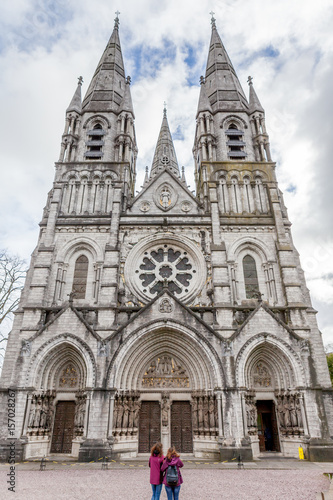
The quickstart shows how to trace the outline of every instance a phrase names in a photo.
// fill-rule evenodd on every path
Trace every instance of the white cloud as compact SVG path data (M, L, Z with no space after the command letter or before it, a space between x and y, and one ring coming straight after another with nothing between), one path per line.
M325 303L332 304L332 283L323 276L333 271L332 196L332 98L333 8L331 0L314 3L310 0L281 0L275 3L264 0L226 0L215 4L217 26L245 91L247 76L252 73L256 90L265 109L274 159L278 162L277 174L293 226L294 239L304 265L314 300L319 310L318 320L324 331L324 339L332 341L333 313L327 311ZM39 221L54 175L53 164L58 158L65 111L75 89L77 76L83 75L86 89L112 30L116 3L103 0L97 2L66 0L6 0L1 3L2 10L0 43L1 155L0 213L2 230L0 245L28 257L37 242ZM189 84L188 77L196 82L204 71L210 35L209 12L212 8L211 1L184 1L127 0L122 2L120 33L126 69L133 78L132 93L136 119L136 130L139 149L137 190L142 183L144 167L151 162L162 118L163 101L167 100L170 128L174 132L180 125L185 141L175 141L179 164L186 166L187 181L193 186L193 170L192 149L199 88ZM134 54L139 45L143 52L159 50L160 63L157 71L152 73L148 59L138 73ZM195 63L191 69L185 65L189 45L194 49ZM175 59L171 61L162 50L166 46L175 48ZM269 57L269 48L275 53L277 57ZM293 192L285 191L292 185L297 189ZM316 279L322 280L320 286L316 286Z

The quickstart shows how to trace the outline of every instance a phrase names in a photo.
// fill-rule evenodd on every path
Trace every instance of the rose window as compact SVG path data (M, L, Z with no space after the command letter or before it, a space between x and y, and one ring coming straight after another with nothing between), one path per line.
M144 293L153 296L161 292L165 285L168 289L172 293L179 297L183 292L187 293L196 270L193 268L193 264L187 252L181 249L176 249L166 244L161 247L146 251L138 267L135 271L139 276Z
M198 297L206 279L206 264L199 245L195 244L185 236L167 235L163 233L145 238L133 246L127 257L124 269L125 282L133 294L144 304L151 301L161 293L166 290L173 294L176 298L189 305Z

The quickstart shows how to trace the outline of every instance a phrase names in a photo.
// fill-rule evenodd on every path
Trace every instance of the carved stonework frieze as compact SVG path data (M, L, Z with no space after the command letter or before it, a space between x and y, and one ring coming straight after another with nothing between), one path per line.
M272 378L270 373L268 369L262 362L258 362L255 368L253 375L253 380L254 386L261 387L269 387L271 386Z
M170 356L164 355L155 359L154 359L146 370L142 379L142 388L189 388L189 378L186 371L179 362Z

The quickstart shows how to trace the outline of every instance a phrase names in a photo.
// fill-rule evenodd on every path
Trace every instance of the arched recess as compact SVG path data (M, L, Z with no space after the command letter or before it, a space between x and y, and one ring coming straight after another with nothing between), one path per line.
M77 383L72 386L73 391L89 387L94 387L96 379L96 367L94 357L92 351L86 343L70 334L64 335L60 335L42 345L31 359L26 381L27 385L36 389L45 390L54 390L61 389L61 384L60 379L64 374L64 370L71 365L75 370L73 377L77 377ZM67 388L70 388L70 384L65 384Z
M302 364L297 354L290 345L274 336L265 333L257 335L246 343L240 351L236 359L236 382L239 387L246 387L250 389L261 390L267 389L280 391L298 387L305 385L305 376ZM269 384L265 383L267 378L271 378ZM260 374L260 366L264 368ZM262 384L259 381L261 376Z
M108 372L107 383L109 387L114 387L118 389L137 390L141 389L141 382L145 371L152 361L158 357L167 356L175 359L185 371L189 379L189 390L212 390L216 387L224 387L224 377L222 365L216 352L207 342L203 336L198 337L194 332L182 325L166 325L162 322L158 322L138 331L132 333L119 348L112 359Z

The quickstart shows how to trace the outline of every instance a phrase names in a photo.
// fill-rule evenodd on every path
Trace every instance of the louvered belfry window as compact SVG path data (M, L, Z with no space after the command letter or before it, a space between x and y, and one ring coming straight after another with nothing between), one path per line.
M246 298L248 299L255 298L258 291L259 293L259 286L255 261L253 257L249 255L246 255L243 260L243 269L245 286Z
M88 271L88 259L85 255L81 255L76 261L75 265L73 283L72 292L74 292L74 299L84 299L86 294L87 279Z

